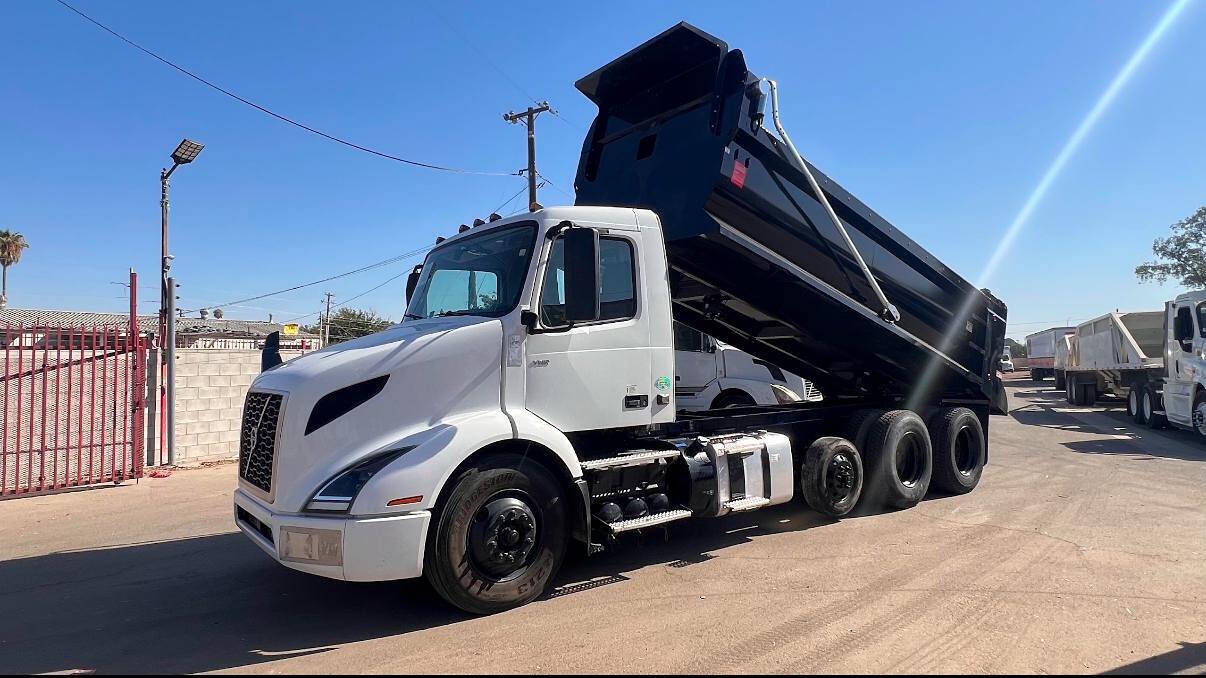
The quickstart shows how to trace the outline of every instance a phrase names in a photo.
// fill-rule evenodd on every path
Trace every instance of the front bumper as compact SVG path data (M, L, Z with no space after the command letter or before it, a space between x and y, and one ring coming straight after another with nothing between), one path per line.
M307 516L276 513L239 488L234 494L235 523L245 535L281 564L297 570L330 578L351 581L387 581L421 576L430 511L419 511L398 515L362 518Z

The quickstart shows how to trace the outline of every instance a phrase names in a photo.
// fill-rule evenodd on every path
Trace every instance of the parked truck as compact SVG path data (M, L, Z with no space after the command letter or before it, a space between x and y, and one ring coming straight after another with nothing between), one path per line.
M1048 377L1055 377L1055 358L1057 344L1062 341L1065 334L1075 333L1076 327L1055 327L1027 335L1025 341L1027 359L1031 380L1040 381Z
M1124 313L1114 312L1081 324L1068 339L1065 373L1065 394L1069 404L1092 405L1101 393L1110 393L1127 399L1128 413L1137 423L1156 428L1170 426L1194 431L1206 441L1206 290L1182 294L1165 304L1164 310Z
M811 381L809 381L676 321L673 326L675 374L675 400L679 410L698 411L741 406L787 404L802 401L816 402L824 398Z
M989 414L1007 411L1004 389L996 375L1005 330L1006 306L975 288L798 155L780 122L776 86L748 71L741 50L681 23L577 82L577 88L600 109L584 141L576 182L577 203L484 222L439 242L410 280L403 323L281 364L270 348L244 405L235 518L238 527L270 556L293 569L354 582L424 576L445 600L472 613L492 613L532 601L546 589L570 547L594 554L625 534L692 518L718 517L798 500L835 519L862 501L902 508L916 504L932 485L952 494L972 491L988 458ZM680 413L675 390L674 320L815 382L825 398ZM763 127L766 95L777 135Z

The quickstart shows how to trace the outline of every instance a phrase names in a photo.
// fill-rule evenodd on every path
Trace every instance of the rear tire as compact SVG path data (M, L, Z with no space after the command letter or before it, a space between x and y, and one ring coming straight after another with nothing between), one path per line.
M892 410L878 417L868 433L864 453L868 470L867 477L873 499L896 508L909 508L920 502L928 490L933 472L932 449L929 433L920 416L910 410Z
M1054 375L1055 387L1058 390L1064 390L1066 387L1066 374L1061 371L1055 371Z
M1075 376L1068 378L1066 393L1067 402L1075 406L1082 405L1081 399L1083 392L1081 386Z
M1081 384L1082 393L1081 398L1081 404L1085 406L1091 406L1095 405L1097 397L1097 387L1095 379L1094 381L1087 384Z
M836 518L846 515L854 508L860 498L863 485L863 468L861 456L854 444L844 438L834 437L822 437L813 442L806 451L800 479L802 494L809 507L825 515Z
M1128 414L1137 425L1146 425L1147 422L1143 412L1141 400L1141 393L1144 389L1144 385L1138 385L1129 389L1127 403Z
M980 480L987 454L986 441L980 420L973 411L967 408L950 408L934 421L935 426L931 433L933 457L933 485L951 494L964 494L973 490Z
M867 435L877 419L886 412L881 409L863 409L855 412L847 424L845 438L854 444L865 458Z
M440 505L430 532L424 559L425 576L437 593L451 604L471 614L491 614L526 604L542 594L559 568L564 557L568 535L567 503L556 478L542 465L532 459L509 454L486 457L455 480L452 491Z
M1160 395L1151 384L1144 385L1141 395L1142 411L1147 426L1152 429L1160 429L1167 427L1167 420L1165 415L1157 410L1163 410Z

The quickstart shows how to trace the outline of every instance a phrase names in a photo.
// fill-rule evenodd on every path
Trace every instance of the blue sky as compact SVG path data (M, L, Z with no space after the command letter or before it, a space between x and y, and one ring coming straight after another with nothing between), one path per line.
M393 154L456 167L510 171L525 164L523 128L503 123L500 114L546 97L563 116L539 118L539 169L561 190L570 192L581 139L595 108L572 88L574 80L680 20L687 20L743 49L752 70L780 81L785 124L805 155L954 269L975 282L999 239L1068 137L1169 5L1161 2L1009 2L606 3L606 11L563 3L107 2L75 0L75 5L132 39L252 100L311 125ZM33 246L9 275L11 306L119 311L127 267L140 271L144 313L157 308L158 171L182 136L206 143L202 158L173 176L172 240L183 307L210 306L345 271L423 246L501 204L524 185L520 178L453 175L417 169L351 150L281 123L208 89L89 25L52 0L0 3L0 226L22 231ZM1137 284L1132 269L1149 255L1151 241L1206 201L1206 75L1201 49L1206 33L1206 3L1194 0L1155 48L1058 177L988 286L1010 306L1011 336L1121 308L1155 308L1178 287ZM317 311L323 291L346 300L409 268L406 262L226 310L229 317L286 319ZM401 315L404 276L353 303L395 318ZM550 186L540 196L545 205L572 200Z

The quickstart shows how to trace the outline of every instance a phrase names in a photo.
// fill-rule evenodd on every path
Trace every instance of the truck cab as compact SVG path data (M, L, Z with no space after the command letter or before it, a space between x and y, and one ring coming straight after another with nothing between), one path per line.
M822 400L822 395L811 382L679 322L674 322L675 374L675 392L678 410L697 411L739 406L785 404L803 401L815 402Z
M1165 305L1165 331L1166 339L1164 359L1166 373L1161 398L1168 423L1190 429L1206 440L1206 291L1197 291L1180 295Z

